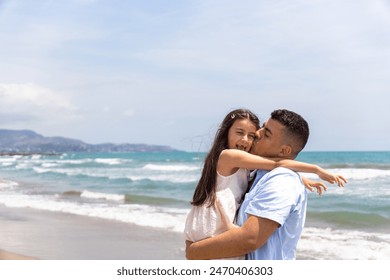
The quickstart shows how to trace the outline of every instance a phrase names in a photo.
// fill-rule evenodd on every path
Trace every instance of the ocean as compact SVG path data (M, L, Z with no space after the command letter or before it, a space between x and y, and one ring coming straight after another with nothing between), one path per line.
M0 156L0 203L7 207L20 207L67 213L136 224L140 226L159 228L179 233L183 231L185 219L190 207L189 203L201 172L205 153L176 152L104 153L71 153L59 155ZM298 246L298 258L305 259L390 259L390 152L302 152L298 159L302 161L318 164L332 172L342 174L349 182L343 189L327 183L328 189L321 197L314 193L309 194L308 208L306 225ZM317 175L303 174L310 178L315 179Z

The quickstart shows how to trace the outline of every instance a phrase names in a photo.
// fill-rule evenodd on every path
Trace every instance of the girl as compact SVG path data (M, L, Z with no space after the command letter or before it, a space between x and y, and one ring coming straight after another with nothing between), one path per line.
M341 176L331 174L318 166L287 159L275 160L268 159L248 153L255 138L256 132L259 128L259 119L251 111L244 109L238 109L229 113L224 119L217 132L212 148L206 157L201 177L193 195L192 208L187 217L185 228L185 239L193 242L217 235L233 227L233 220L242 197L248 186L248 170L259 169L270 170L280 166L288 168L296 171L314 173L322 179L332 183L336 182L341 187L346 180ZM312 191L314 186L321 195L322 189L326 190L326 186L321 182L316 182L302 178L306 187Z

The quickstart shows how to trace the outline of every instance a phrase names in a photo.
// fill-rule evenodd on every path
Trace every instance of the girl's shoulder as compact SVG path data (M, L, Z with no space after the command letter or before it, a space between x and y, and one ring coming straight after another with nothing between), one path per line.
M224 175L220 174L217 170L217 176L221 178L229 178L233 177L238 176L240 177L244 175L247 179L249 175L249 170L242 168L237 168L237 170L235 170L232 174L226 175Z
M249 154L248 152L236 149L225 149L220 153L218 161L220 161L226 164L226 163L228 164L237 159L240 158L247 156Z
M225 149L220 153L217 164L217 168L216 169L218 174L224 176L229 176L235 173L238 169L235 165L233 160L232 159L232 150L230 149Z

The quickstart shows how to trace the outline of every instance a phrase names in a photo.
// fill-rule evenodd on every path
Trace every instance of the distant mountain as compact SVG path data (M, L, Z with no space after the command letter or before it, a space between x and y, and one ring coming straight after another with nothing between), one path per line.
M53 153L76 152L141 152L164 151L172 151L176 150L168 146L140 144L115 144L111 143L97 144L88 144L79 140L62 137L46 137L36 133L36 132L29 130L14 130L0 129L0 154L20 154L43 153L47 154Z

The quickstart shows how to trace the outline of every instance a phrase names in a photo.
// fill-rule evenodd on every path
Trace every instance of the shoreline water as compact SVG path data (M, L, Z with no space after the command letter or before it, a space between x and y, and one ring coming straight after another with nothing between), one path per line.
M185 260L185 246L182 234L175 232L148 227L138 226L133 224L97 218L25 208L11 208L0 204L0 259L27 259L50 260ZM383 260L390 259L390 235L385 233L355 231L348 229L336 229L325 226L320 227L315 223L308 221L298 244L297 255L297 260Z

